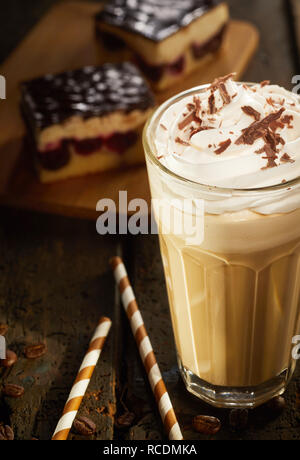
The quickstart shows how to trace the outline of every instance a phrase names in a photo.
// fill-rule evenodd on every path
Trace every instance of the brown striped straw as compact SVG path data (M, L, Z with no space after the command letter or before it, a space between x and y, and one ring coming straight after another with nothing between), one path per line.
M99 322L94 334L90 342L90 345L81 365L67 401L64 408L63 413L58 423L52 438L52 440L66 440L88 386L94 370L99 358L112 323L110 319L105 317L102 317Z
M130 324L144 366L153 392L157 403L164 426L170 440L182 440L183 438L176 416L158 366L152 346L143 321L142 316L140 311L123 262L120 257L113 257L110 262L121 296L122 302Z

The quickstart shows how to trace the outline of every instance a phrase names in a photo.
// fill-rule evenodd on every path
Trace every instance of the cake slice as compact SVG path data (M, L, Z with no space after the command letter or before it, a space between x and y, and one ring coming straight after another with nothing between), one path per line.
M113 51L119 50L124 55L124 48L129 48L131 56L152 84L155 89L160 90L167 88L205 62L220 48L229 17L227 4L216 0L109 0L96 17L97 32L102 40L105 47Z
M106 170L126 164L134 164L142 162L144 158L140 137L145 122L154 107L154 97L147 84L136 67L129 62L118 64L105 64L100 67L88 67L55 75L48 75L22 84L22 112L35 145L35 160L39 177L42 182L49 182Z

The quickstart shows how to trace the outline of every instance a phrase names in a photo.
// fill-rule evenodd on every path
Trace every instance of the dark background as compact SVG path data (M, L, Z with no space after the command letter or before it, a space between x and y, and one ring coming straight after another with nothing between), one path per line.
M124 238L100 237L96 234L95 223L1 208L0 229L0 321L9 324L7 338L9 347L18 353L20 359L8 376L0 374L0 385L7 379L25 386L25 395L17 400L0 398L0 419L14 428L16 439L49 439L52 433L67 397L81 358L86 348L100 311L113 318L114 328L95 372L87 395L80 409L80 414L89 416L96 422L98 430L93 439L161 439L163 431L150 390L125 318L114 298L114 283L107 261L114 254L122 251L127 261L130 275L159 364L186 439L206 439L210 437L194 433L190 428L192 416L201 414L216 415L222 420L223 428L213 439L285 439L299 439L300 417L300 365L286 393L287 408L283 413L273 415L269 410L259 409L251 412L246 430L235 432L229 425L228 411L214 409L195 399L185 391L178 373L157 236L141 236ZM269 79L290 89L292 76L298 73L291 19L285 0L228 0L232 17L251 21L260 29L260 45L244 76L246 81L258 81ZM49 0L0 0L0 62L4 60L39 18L52 6L61 1ZM117 407L117 414L125 410L120 401L130 404L130 392L143 400L137 403L142 414L138 421L126 432L115 431L113 412ZM46 338L49 352L44 359L29 363L22 356L22 341L37 342ZM53 53L57 50L44 50Z

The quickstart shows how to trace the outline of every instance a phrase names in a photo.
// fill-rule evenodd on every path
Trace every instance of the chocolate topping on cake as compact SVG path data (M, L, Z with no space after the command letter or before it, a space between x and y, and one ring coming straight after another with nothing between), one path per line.
M122 28L130 32L142 35L146 38L155 42L159 42L176 33L183 27L187 26L192 22L200 17L220 2L216 0L123 0L109 0L104 6L96 18L99 24L103 23Z
M95 116L103 116L116 111L128 113L134 110L145 111L154 105L154 97L145 81L135 66L127 62L119 64L105 64L100 67L89 66L84 68L55 75L47 75L22 84L22 106L26 116L30 123L35 128L43 129L54 124L59 124L73 116L79 116L85 119Z

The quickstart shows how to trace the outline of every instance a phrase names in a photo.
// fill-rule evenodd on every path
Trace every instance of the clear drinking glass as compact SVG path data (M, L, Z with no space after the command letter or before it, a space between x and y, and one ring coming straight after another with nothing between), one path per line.
M154 211L159 230L159 238L180 371L186 387L189 391L212 405L220 407L254 407L284 392L297 363L292 357L292 339L300 330L300 179L276 186L256 189L238 190L205 186L183 178L166 169L158 159L155 142L156 129L164 112L173 104L186 96L196 94L205 89L206 85L185 92L171 99L158 108L146 125L143 139ZM245 209L241 212L229 211L220 215L206 213L205 204L208 200L235 197L257 200L268 197L275 199L285 190L289 193L299 189L299 208L291 213L263 215ZM177 221L180 217L194 223L194 228L199 226L198 239L189 240L191 222L181 231L174 230L168 219ZM189 210L179 204L185 199L198 203Z

